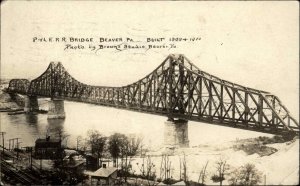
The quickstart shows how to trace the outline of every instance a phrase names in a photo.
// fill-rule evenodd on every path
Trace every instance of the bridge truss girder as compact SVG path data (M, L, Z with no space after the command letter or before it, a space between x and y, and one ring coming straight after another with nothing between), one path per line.
M201 121L220 124L227 126L260 131L270 133L294 132L299 133L299 125L279 99L278 97L267 92L249 88L226 81L201 70L192 63L183 55L169 55L153 72L136 82L127 86L117 87L91 86L80 82L73 78L60 63L55 63L51 62L46 71L40 76L29 83L25 80L11 80L8 91L16 93L46 97L57 98L115 107L138 111L190 120Z

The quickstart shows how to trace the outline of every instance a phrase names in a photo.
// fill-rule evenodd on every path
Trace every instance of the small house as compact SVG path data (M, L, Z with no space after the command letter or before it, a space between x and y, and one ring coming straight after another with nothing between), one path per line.
M45 139L37 139L35 142L35 150L34 154L35 158L40 159L56 159L61 157L63 150L61 147L61 140L57 139L50 139L50 136L49 136Z
M117 168L113 167L105 167L107 168L102 167L96 171L92 173L90 173L91 179L92 180L97 180L97 184L108 185L115 185L115 184L117 180Z
M100 167L106 168L107 167L113 167L113 161L112 163L111 159L104 158L100 160Z

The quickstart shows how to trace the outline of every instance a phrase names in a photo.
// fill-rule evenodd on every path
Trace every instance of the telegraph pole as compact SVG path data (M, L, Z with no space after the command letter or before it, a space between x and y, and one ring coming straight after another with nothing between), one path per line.
M79 147L79 143L81 142L81 136L78 136L77 139L77 146L76 150L78 151Z
M11 139L7 140L9 141L9 149L8 149L10 152L11 143Z
M13 145L15 149L15 142L14 142L16 139L16 145L18 149L18 143L20 138L14 138L12 139L13 141ZM14 150L14 149L13 148L13 150Z
M12 150L14 150L15 146L15 141L16 139L16 144L18 149L18 140L21 138L13 138L9 140L13 141L12 142Z
M42 170L42 160L43 156L42 158L43 155L41 155L40 160L40 170Z
M4 144L4 138L5 132L1 132L0 135L2 135L2 143L3 149L0 159L1 162L2 160L2 155L4 158L4 147L5 149ZM2 168L1 170L2 166L0 164L0 182L2 182Z
M13 142L16 140L16 146L17 146L16 148L17 148L17 161L19 158L18 157L19 156L19 153L18 153L19 140L20 138L15 138L13 139ZM15 149L15 145L14 145L14 149L13 150ZM14 143L13 143L14 144Z
M18 142L18 138L17 140L17 160L19 160L19 144L23 142Z
M9 139L9 149L14 150L15 148L15 141L16 139L17 151L17 160L18 158L18 154L19 156L18 151L19 142L20 144L21 142L20 143L19 140L21 138L11 138L13 139ZM11 143L12 140L12 145ZM14 162L14 157L13 160Z
M28 159L28 164L30 165L30 169L32 169L32 158L33 146L26 146L28 147L24 147L22 148L26 148L26 157L29 150L30 152L30 157Z
M14 139L11 139L12 143L12 147L11 150L14 150Z
M33 147L30 147L30 166L32 170L32 155Z
M2 141L3 153L4 153L5 146L4 141L4 135L7 133L5 132L0 132L0 134L2 137Z

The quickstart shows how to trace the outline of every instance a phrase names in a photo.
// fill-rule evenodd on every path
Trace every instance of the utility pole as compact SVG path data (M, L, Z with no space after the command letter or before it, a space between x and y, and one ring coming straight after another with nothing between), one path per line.
M11 139L12 143L12 148L10 149L14 150L14 139Z
M40 170L42 170L42 157L40 157Z
M21 138L13 138L9 140L13 141L12 142L12 150L14 150L15 146L15 141L16 139L16 144L18 149L18 140Z
M26 148L26 152L28 152L29 149L30 153L30 157L28 158L29 162L28 162L30 165L31 170L32 168L32 157L33 147L31 146L27 146L29 147L24 147Z
M32 170L32 155L33 147L30 147L30 166Z
M12 148L13 150L14 143L14 139L9 139L9 150L10 152ZM14 163L14 159L15 159L13 155L13 161Z
M77 139L77 145L76 149L78 152L79 146L80 141L81 143L81 136L78 136Z
M18 138L17 140L17 160L19 160L19 144L23 142L18 142Z
M4 138L5 132L1 132L0 135L2 135L2 141L3 145L2 143L3 149L2 154L1 153L0 161L2 161L2 155L4 157L4 147L5 149L4 144ZM0 166L0 181L2 184L2 168L1 170L2 166Z
M0 132L0 134L2 137L2 141L3 153L4 153L5 146L4 141L4 135L7 133L5 132Z
M18 153L19 139L21 138L14 138L12 139L13 141L13 151L15 149L15 145L14 141L16 140L17 156L17 161L19 159L18 156L19 154Z
M17 141L21 138L11 138L13 139L9 139L9 148L10 150L14 150L15 148L15 141L16 139L17 151L17 160L18 158L18 149L19 141ZM14 159L13 157L13 163L14 161L15 157ZM12 145L11 143L12 141Z

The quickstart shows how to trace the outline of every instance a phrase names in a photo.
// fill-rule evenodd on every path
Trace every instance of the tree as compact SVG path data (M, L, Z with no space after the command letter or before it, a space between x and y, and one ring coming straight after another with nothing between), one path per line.
M207 161L205 165L206 166L203 166L201 171L200 172L198 180L198 184L200 181L201 179L201 185L204 185L206 177L207 177L207 173L206 172L207 166L209 161Z
M117 160L120 156L123 160L125 157L125 161L128 156L132 156L136 155L142 143L142 137L130 136L129 137L123 134L117 133L115 133L109 137L108 146L109 151L111 155L117 163Z
M109 138L108 145L108 149L110 153L113 158L115 163L114 166L118 167L118 159L120 156L122 147L124 144L123 140L127 137L125 135L118 133L116 133L112 135Z
M225 159L221 157L216 163L216 166L217 174L215 174L210 178L214 181L212 182L220 182L220 186L222 186L222 183L225 179L225 175L229 169L229 165L228 165L226 160Z
M127 177L129 174L129 170L131 167L130 161L128 161L129 147L129 142L130 144L128 137L123 134L122 133L119 137L120 143L119 142L120 146L119 144L120 149L121 165L121 177L124 177L125 182L127 181Z
M129 167L130 161L129 164L127 160L128 148L128 142L129 144L127 137L123 134L117 133L115 133L109 137L108 145L108 149L110 153L114 160L114 166L117 167L118 167L118 158L121 157L121 166L120 177L124 177L126 183L127 178L127 174L129 171ZM124 156L126 157L125 160L125 165L123 164L123 160Z
M117 133L115 133L109 137L108 145L108 149L110 153L114 160L114 166L118 167L118 159L120 156L121 160L121 169L120 173L121 177L124 177L126 183L127 175L128 177L131 167L131 160L130 156L132 156L136 155L138 150L140 147L143 138L132 136L129 137L123 134Z
M135 156L137 153L140 147L142 146L142 142L143 138L139 136L138 137L133 135L129 136L128 137L128 155L131 156Z
M186 183L188 180L187 169L186 160L186 156L184 153L183 159L183 163L182 161L183 165L183 178Z
M260 183L261 183L262 179L261 174L262 176L262 173L256 169L254 164L247 163L239 168L239 169L234 170L231 174L231 178L228 180L231 186L232 185L246 185L244 186L252 185L256 185Z
M228 180L229 184L232 185L238 185L239 173L240 175L239 169L234 169L230 174L230 178Z
M76 150L77 150L81 149L79 148L81 145L81 141L83 140L82 136L77 136L76 141Z
M87 143L91 146L92 154L97 154L98 160L100 157L100 160L104 151L107 139L107 137L103 136L99 131L95 130L89 130L88 133L88 138Z
M146 165L144 162L144 156L143 158L143 162L140 167L138 162L137 164L138 168L139 168L143 178L147 179L148 184L149 186L154 185L155 185L155 182L150 183L152 182L149 181L152 180L154 181L156 177L156 172L154 163L152 161L150 156L149 155L147 156Z
M171 167L172 163L169 158L169 155L162 155L160 170L160 179L164 181L162 182L169 185L172 180L171 179L172 176L171 175Z

